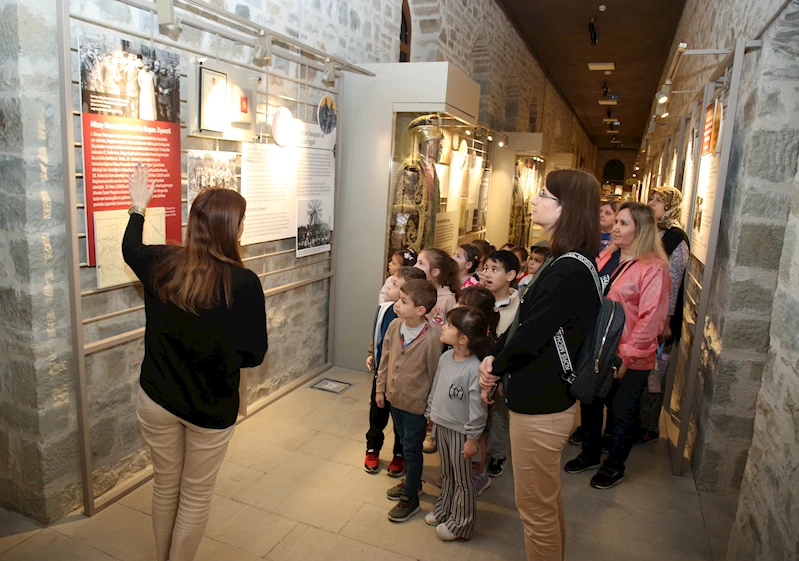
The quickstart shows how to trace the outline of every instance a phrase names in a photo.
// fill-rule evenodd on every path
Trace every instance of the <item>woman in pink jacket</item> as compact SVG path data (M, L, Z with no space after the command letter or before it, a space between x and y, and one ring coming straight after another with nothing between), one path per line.
M616 381L605 402L598 400L589 405L581 404L582 425L585 435L580 455L566 464L566 473L577 473L591 469L600 469L589 484L596 489L607 489L619 483L624 477L625 463L635 439L640 396L645 389L649 372L655 367L658 337L662 333L668 313L671 282L668 267L668 261L657 233L656 221L652 209L642 203L630 202L622 205L616 217L611 246L599 255L597 267L608 297L622 304L627 319L618 349L623 365L616 375ZM606 402L609 409L608 425L612 425L612 437L607 458L600 468L603 409Z

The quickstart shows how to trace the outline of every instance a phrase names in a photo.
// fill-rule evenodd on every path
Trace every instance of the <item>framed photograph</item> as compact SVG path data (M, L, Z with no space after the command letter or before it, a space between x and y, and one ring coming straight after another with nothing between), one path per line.
M225 132L229 127L228 97L227 78L226 74L200 66L199 128L202 131Z

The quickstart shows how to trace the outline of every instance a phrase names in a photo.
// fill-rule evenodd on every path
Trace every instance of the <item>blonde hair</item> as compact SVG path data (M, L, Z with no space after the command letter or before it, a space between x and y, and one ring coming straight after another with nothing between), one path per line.
M637 202L625 202L619 209L619 213L625 209L629 210L636 227L636 234L630 249L631 253L643 261L651 259L660 259L668 265L669 259L663 247L653 209L647 205ZM616 246L612 245L608 250L615 251Z

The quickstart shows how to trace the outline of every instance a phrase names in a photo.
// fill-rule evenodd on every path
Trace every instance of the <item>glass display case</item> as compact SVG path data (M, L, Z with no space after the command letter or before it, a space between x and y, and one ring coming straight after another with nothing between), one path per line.
M487 135L468 123L444 112L431 113L397 112L394 116L394 131L388 205L387 257L401 249L410 248L418 252L427 247L437 247L452 254L465 237L477 237L485 229L490 181L490 162Z
M545 160L535 153L517 153L513 181L513 191L511 201L511 209L508 233L508 243L521 246L528 247L543 237L542 229L531 222L531 203L536 194L543 189L545 177Z

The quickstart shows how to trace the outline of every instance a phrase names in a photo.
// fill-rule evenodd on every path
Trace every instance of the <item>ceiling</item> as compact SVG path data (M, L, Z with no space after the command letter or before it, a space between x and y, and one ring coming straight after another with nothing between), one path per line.
M685 0L497 0L521 34L551 80L562 93L599 149L621 148L638 149L647 123L654 95L660 86L659 80L672 55L670 51ZM618 94L620 98L616 107L599 106L598 100L603 99L603 81L609 86L609 95ZM588 62L615 62L616 68L610 75L588 69ZM604 122L608 108L621 124L616 135L605 133L608 128ZM589 22L592 16L596 22L597 45L590 45ZM600 4L606 5L606 12L599 11ZM614 136L621 144L610 143Z

